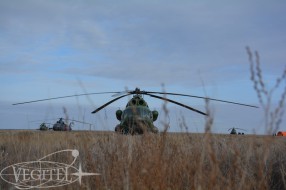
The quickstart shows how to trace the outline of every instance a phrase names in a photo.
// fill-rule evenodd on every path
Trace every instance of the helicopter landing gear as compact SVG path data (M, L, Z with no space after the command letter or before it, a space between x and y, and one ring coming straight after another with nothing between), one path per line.
M123 128L119 123L115 128L115 132L118 133L127 135L130 134L129 131L129 129L123 126Z
M154 128L152 130L153 133L157 134L159 132L158 128L154 126Z
M145 132L147 131L142 128L143 127L138 126L134 126L130 127L118 125L115 128L115 132L127 135L129 134L134 135L141 135Z

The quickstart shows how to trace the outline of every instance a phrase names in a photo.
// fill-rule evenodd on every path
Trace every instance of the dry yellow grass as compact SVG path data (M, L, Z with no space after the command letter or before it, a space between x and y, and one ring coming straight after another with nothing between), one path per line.
M141 136L132 136L120 135L110 132L74 132L10 131L0 131L0 169L16 163L37 160L53 152L66 149L78 149L80 161L85 172L99 172L101 176L86 176L82 178L82 184L75 183L55 189L233 189L286 189L285 178L286 157L285 148L286 142L283 137L261 136L243 136L177 133L149 134ZM15 188L13 186L1 180L1 189ZM67 157L59 157L57 162L66 162Z

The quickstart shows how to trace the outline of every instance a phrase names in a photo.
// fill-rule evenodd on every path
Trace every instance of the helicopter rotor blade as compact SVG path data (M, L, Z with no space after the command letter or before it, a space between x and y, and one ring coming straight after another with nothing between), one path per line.
M92 112L90 113L94 113L93 114L99 111L110 104L116 101L117 101L117 100L129 95L130 94L125 94L125 95L115 98L101 106Z
M128 94L128 95L132 93L132 91L121 91L123 92L119 92L117 93L112 95L112 97L118 97L123 95Z
M120 93L118 92L101 92L99 93L91 93L79 94L64 96L57 97L51 98L42 99L29 101L17 103L11 104L13 105L17 105L31 103L44 101L51 100L60 99L74 97L89 95L99 94L103 94L114 93L112 94L116 93Z
M79 123L93 125L90 123L85 122L72 119L69 120L72 121Z
M146 92L146 95L148 95L152 97L167 101L181 106L191 110L198 113L203 115L207 115L207 114L191 107L181 103L175 101L170 99L158 96L151 94L147 94Z
M174 95L189 97L198 98L202 99L215 101L227 103L239 105L244 106L256 108L260 108L259 107L252 105L241 103L229 101L217 99L205 97L192 95L184 94L175 93L159 92L143 91L146 94L150 94L148 93L153 94L151 93L155 94L159 94Z
M233 129L237 129L245 131L247 131L247 130L239 128L237 128L233 127L233 128L228 129L228 131Z

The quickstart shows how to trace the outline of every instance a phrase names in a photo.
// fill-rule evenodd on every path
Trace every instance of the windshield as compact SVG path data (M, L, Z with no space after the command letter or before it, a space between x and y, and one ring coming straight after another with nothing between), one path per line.
M148 108L144 107L130 107L132 108L128 108L124 110L122 115L122 119L126 119L127 117L131 117L138 116L142 118L147 118L152 119L152 113Z

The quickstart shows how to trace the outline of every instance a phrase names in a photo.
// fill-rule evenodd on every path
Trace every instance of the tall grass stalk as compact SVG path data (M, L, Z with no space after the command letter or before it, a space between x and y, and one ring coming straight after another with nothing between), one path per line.
M262 71L261 66L259 53L256 51L253 53L249 47L245 47L249 58L250 66L250 72L251 76L250 78L253 83L259 102L264 111L265 127L267 133L270 134L276 133L279 129L284 113L285 109L286 87L285 83L286 81L286 66L283 70L281 76L277 77L276 81L272 87L269 87L264 80ZM273 103L273 94L278 91L281 86L282 90L280 98Z

